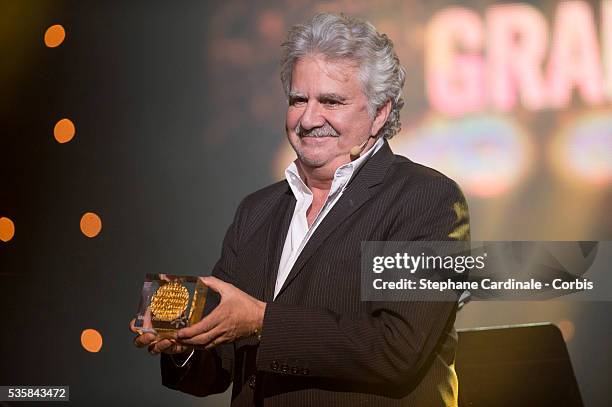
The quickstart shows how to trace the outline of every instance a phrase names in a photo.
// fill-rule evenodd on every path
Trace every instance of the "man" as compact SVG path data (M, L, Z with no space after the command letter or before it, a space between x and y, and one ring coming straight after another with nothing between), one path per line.
M281 77L288 99L285 132L298 157L286 170L286 179L256 192L242 201L224 240L221 257L205 284L220 294L220 303L201 322L179 331L176 338L162 340L149 333L138 336L134 342L154 354L161 353L162 383L171 388L201 396L225 391L233 381L232 405L297 406L301 405L434 406L457 404L457 381L453 366L456 337L453 327L457 302L368 302L360 300L360 242L467 239L469 232L467 214L463 197L456 184L439 173L393 154L386 140L398 132L405 73L387 36L378 34L371 24L341 15L319 14L306 24L293 27L284 46Z

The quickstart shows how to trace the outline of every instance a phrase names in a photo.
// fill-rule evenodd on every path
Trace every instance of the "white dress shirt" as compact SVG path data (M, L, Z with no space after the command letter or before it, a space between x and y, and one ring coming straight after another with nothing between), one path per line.
M308 227L307 216L307 211L311 206L313 198L312 192L300 177L296 164L292 162L285 171L286 179L297 201L288 231L280 261L275 287L274 296L275 299L286 280L294 264L308 241L318 226L338 200L355 172L359 168L384 145L383 139L379 138L373 146L364 154L357 159L338 168L335 172L331 187L326 200L316 217L311 227Z

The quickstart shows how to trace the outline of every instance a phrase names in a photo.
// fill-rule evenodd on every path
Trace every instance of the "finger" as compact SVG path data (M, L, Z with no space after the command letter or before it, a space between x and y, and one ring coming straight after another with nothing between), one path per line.
M167 340L163 340L150 346L149 351L153 356L160 353L173 354L184 353L194 348L192 347L183 345L178 343L172 339Z
M184 345L180 344L174 339L170 339L171 345L171 346L163 350L161 352L175 354L179 353L183 353L192 348Z
M155 355L167 350L173 346L175 345L169 340L167 339L163 339L158 341L154 342L149 345L148 349L151 354Z
M212 340L211 340L209 344L205 346L205 349L208 350L212 349L218 345L228 342L230 342L230 338L226 335L226 332L223 332L223 333Z
M156 341L157 338L155 334L149 333L145 333L136 337L135 336L134 342L135 346L141 348L149 345Z
M161 341L160 341L156 344L155 345L156 350L160 352L164 352L169 351L176 347L176 343L171 340L165 339Z
M207 332L211 330L221 323L222 318L220 315L219 309L220 305L208 315L200 321L189 327L183 328L177 331L176 337L181 340L188 339L200 334Z
M139 335L143 333L152 333L151 331L155 332L153 331L151 327L147 327L145 322L144 327L135 327L135 323L136 319L132 319L129 324L129 328L132 332L137 334Z
M178 343L182 345L198 346L202 347L202 346L206 347L219 338L224 334L224 330L218 326L207 332L202 333L193 337L184 339L177 340Z
M227 288L232 285L212 276L206 277L200 277L200 281L205 285L214 291L218 293L223 297L224 292L228 289Z
M205 347L206 350L210 350L223 343L226 342L224 335L221 335L213 340L207 345Z
M143 327L148 329L152 329L152 323L151 321L152 317L152 313L149 307L148 306L144 314L143 323Z
M135 318L131 320L129 324L129 329L134 333L138 333L138 331L135 327L134 325L135 323Z
M173 342L173 347L165 352L168 353L174 353L172 354L184 353L192 350L193 348L192 346L188 346L180 344L174 341Z

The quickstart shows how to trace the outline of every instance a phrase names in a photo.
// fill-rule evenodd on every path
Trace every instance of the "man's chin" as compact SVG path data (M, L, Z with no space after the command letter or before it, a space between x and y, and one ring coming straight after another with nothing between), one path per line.
M336 142L337 137L302 137L295 145L292 141L292 146L300 162L309 167L321 167L327 164L331 160L333 159L333 154L329 153L334 149L327 143Z
M327 162L327 161L324 157L314 156L307 154L298 154L297 153L299 162L302 164L312 168L316 168L324 166Z

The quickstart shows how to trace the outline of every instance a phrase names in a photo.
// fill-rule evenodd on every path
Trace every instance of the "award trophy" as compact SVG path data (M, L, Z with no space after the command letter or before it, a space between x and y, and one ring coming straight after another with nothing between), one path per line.
M196 276L180 276L164 274L147 274L143 286L136 319L134 325L140 334L145 333L155 333L163 338L171 338L177 330L197 323L202 317L206 300L207 288Z

